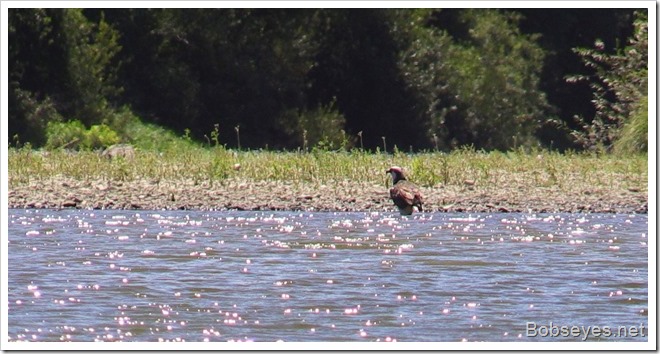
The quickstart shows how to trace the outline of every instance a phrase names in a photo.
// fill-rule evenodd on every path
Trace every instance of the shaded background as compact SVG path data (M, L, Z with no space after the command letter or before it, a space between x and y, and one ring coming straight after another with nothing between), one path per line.
M603 54L620 52L634 34L635 9L146 9L9 9L9 138L16 145L28 142L37 147L48 143L49 122L80 121L84 129L100 123L117 132L123 141L131 140L127 122L135 119L163 126L199 142L218 142L229 147L291 149L309 146L383 148L448 150L465 144L487 150L504 150L528 145L562 150L587 148L570 136L573 129L583 129L575 116L591 123L596 113L593 85L566 77L593 75L596 69L588 66L574 48L598 48Z

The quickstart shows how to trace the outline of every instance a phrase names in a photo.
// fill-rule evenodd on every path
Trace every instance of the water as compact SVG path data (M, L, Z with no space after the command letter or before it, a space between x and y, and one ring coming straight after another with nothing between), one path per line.
M585 335L592 341L648 341L648 258L647 215L582 214L464 214L426 213L407 218L391 213L232 212L55 210L9 210L8 333L10 341L481 341L581 341ZM598 326L600 335L581 329L574 337L569 326ZM620 325L629 335L618 337Z

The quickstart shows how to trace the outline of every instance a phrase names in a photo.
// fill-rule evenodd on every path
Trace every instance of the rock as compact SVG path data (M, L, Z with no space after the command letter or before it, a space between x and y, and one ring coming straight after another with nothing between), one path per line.
M135 155L135 151L133 147L129 144L115 144L105 149L100 155L109 159L114 159L120 157L127 159L133 159Z

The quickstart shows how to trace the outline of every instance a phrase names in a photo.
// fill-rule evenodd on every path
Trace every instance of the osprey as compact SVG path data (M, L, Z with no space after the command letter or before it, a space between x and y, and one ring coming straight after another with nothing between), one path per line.
M393 166L385 173L390 173L392 178L393 184L392 188L390 190L390 196L395 205L397 206L401 215L411 215L415 207L420 211L422 211L423 197L418 187L413 183L407 180L403 171L399 166Z

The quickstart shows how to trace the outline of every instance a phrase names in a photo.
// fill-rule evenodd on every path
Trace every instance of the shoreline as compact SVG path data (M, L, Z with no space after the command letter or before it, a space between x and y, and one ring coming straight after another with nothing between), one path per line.
M389 185L364 182L357 183L345 180L322 183L318 182L259 180L232 178L216 181L195 181L188 179L155 181L146 179L136 179L129 181L120 181L104 179L82 180L58 175L27 182L9 183L8 208L13 209L66 208L89 209L162 210L253 210L320 211L339 212L346 211L361 212L365 211L396 212L395 208L389 197ZM581 184L565 185L531 186L516 180L509 183L480 185L469 180L460 185L442 185L431 187L420 187L425 197L424 212L485 213L489 212L574 213L648 213L648 194L644 188L616 188Z

